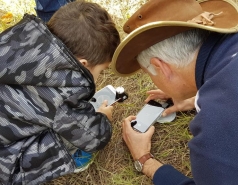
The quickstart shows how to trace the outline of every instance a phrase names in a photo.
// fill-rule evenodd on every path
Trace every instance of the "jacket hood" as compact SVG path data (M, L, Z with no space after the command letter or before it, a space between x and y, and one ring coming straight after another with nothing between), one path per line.
M20 22L12 28L6 30L0 34L0 63L1 61L0 70L0 84L14 84L38 86L57 87L91 86L95 86L91 73L84 67L77 60L62 42L48 30L47 26L39 19L33 15L26 14Z

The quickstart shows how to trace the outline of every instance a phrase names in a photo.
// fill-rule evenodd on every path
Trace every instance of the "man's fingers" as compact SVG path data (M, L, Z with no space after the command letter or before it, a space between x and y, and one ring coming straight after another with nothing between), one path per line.
M178 110L177 106L172 106L168 108L163 111L162 116L164 117L170 114L178 111Z
M123 122L122 121L122 126L124 130L125 128L128 129L132 129L131 125L131 121L136 119L136 116L130 116L126 118L125 118Z
M152 94L148 96L145 101L146 103L150 101L151 100L153 100L158 99L158 95Z
M126 122L130 122L135 119L136 119L136 116L129 116L123 120Z
M147 133L152 137L153 133L154 135L155 128L156 127L152 126L148 129Z
M106 100L105 99L102 103L102 105L106 107L108 105L108 101Z
M155 90L151 90L146 92L148 95L149 93L149 95L145 101L146 102L150 101L148 100L153 100L158 99L165 100L169 98L164 92L159 89Z
M127 142L127 140L128 136L127 136L129 128L128 125L128 121L126 121L124 120L122 124L122 136L124 141Z
M152 101L151 96L150 96L146 98L145 102L148 103L151 99Z
M164 92L158 89L154 90L147 91L147 94L157 94L161 92L163 93Z

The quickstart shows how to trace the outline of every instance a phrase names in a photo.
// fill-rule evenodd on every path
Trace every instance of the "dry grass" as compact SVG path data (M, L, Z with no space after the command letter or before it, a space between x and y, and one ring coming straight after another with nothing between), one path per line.
M81 173L63 176L48 183L43 184L45 185L151 185L152 183L150 179L134 170L133 162L130 154L122 139L121 132L121 123L124 118L130 115L135 115L143 105L146 97L146 91L150 90L155 88L153 84L148 76L140 72L128 78L122 78L115 76L109 68L100 78L97 82L97 90L111 83L114 87L123 86L129 94L129 99L120 105L120 103L116 104L114 108L113 135L111 141L104 150L98 152L95 158L95 162L85 171ZM193 117L192 114L179 113L175 121L165 124L156 124L156 130L152 140L152 152L156 158L165 163L171 164L180 171L186 175L191 176L191 172L189 158L189 151L187 145L188 142L191 138L188 127L188 124ZM127 19L136 9L146 2L146 0L90 0L93 2L97 2L107 9L115 21L122 38L126 37L122 30L122 26ZM4 1L10 1L8 0L0 0L0 17L7 12L11 12L13 16L10 22L0 22L0 31L1 31L14 24L22 17L23 13L9 9ZM19 0L15 2L17 10L22 4L25 12L34 13L34 0Z
M108 84L111 84L116 87L122 85L129 93L129 99L121 104L118 103L115 107L113 126L113 135L111 141L104 150L98 152L94 162L86 171L76 174L67 175L54 180L49 183L44 184L46 185L151 185L152 183L150 179L139 173L134 168L132 158L125 144L122 139L121 132L121 121L126 117L130 115L135 115L143 104L146 97L146 91L155 88L146 74L139 73L129 78L118 78L111 73L110 69L104 73L97 83L99 89ZM180 113L174 122L165 124L156 124L156 130L152 142L152 153L160 160L165 163L171 164L185 174L191 176L191 173L187 143L191 138L188 128L188 124L192 117L187 114Z

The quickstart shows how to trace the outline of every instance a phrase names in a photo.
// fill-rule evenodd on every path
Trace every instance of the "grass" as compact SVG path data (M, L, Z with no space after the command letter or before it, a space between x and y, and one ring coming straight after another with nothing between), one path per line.
M148 76L140 72L130 77L124 78L115 76L110 69L109 69L102 74L97 82L97 88L98 90L111 83L114 87L123 86L129 95L129 99L122 103L115 104L113 118L113 134L110 143L102 150L96 154L95 161L87 170L81 173L66 175L45 184L43 185L150 185L152 184L151 180L134 169L132 158L121 136L121 123L124 118L130 115L135 115L143 105L146 97L146 91L153 89L155 89L155 87ZM193 113L178 113L176 120L170 123L162 124L155 124L156 129L152 139L152 152L156 158L164 163L172 165L184 174L190 176L191 176L191 171L189 159L189 151L187 145L188 142L192 137L189 131L188 125L193 117ZM108 10L116 23L122 39L125 37L122 26L127 19L139 7L147 1L145 0L91 0L92 2L96 2ZM17 23L21 18L25 12L34 13L35 0L19 0L9 4L10 0L0 0L0 32ZM9 20L5 20L1 17L6 14L9 13Z

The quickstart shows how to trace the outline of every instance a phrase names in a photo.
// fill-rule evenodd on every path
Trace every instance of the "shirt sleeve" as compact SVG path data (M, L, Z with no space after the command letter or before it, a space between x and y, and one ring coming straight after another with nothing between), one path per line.
M89 152L94 152L100 150L105 147L111 138L112 132L111 124L106 115L95 111L93 107L89 102L85 101L80 101L77 108L73 108L70 104L65 103L60 106L55 117L53 126L53 130L69 142L78 148L84 151Z
M237 97L238 88L237 73L238 65L237 61L238 57L234 57L232 61L228 56L229 60L224 61L226 65L217 71L216 67L211 67L205 75L205 81L199 90L196 103L200 110L190 124L190 129L194 137L192 139L189 143L191 167L194 181L198 184L207 185L223 185L221 184L237 185L238 181L238 138L238 113L237 109L238 95Z
M173 166L169 165L164 165L158 169L155 173L153 177L153 181L154 185L195 185L193 179L187 177L175 169Z

